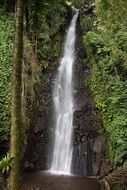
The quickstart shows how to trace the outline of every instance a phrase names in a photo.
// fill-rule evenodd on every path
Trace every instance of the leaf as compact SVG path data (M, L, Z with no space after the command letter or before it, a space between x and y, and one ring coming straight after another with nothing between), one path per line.
M123 160L123 157L127 156L127 150L120 152L118 156L115 157L115 161L116 163L120 161L122 158Z
M127 169L127 161L125 161L123 165L123 168L126 169Z

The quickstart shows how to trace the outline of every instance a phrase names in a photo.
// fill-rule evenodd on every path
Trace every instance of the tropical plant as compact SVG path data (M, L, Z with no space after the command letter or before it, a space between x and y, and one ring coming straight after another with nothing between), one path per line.
M1 149L0 156L2 156L5 152L6 154L7 148L8 140L10 124L10 119L11 93L11 85L12 65L12 61L13 43L14 23L13 18L14 20L13 14L7 13L4 10L0 9L0 145Z
M127 42L126 20L124 16L121 16L125 14L125 7L127 6L127 2L118 0L118 4L113 1L97 0L95 4L96 5L94 13L95 15L91 31L85 31L84 36L84 44L87 54L87 62L89 62L91 66L91 74L89 78L89 82L95 103L101 114L103 125L110 137L109 151L110 155L110 160L113 166L122 166L126 167L127 151L127 143L126 139L127 135L127 101L126 97L127 91L127 79L126 75L127 71L126 67L127 63L127 57L126 53L127 47L126 40ZM121 5L125 5L122 8ZM119 12L120 6L121 8Z
M5 173L8 174L9 174L9 172L11 165L11 160L12 160L9 155L8 153L6 156L4 156L0 162L0 169L4 175Z

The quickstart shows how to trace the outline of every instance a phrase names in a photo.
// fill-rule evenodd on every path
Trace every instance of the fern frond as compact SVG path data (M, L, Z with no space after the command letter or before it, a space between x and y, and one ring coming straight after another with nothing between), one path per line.
M120 152L119 155L118 154L115 158L115 162L117 163L126 156L127 156L127 150Z

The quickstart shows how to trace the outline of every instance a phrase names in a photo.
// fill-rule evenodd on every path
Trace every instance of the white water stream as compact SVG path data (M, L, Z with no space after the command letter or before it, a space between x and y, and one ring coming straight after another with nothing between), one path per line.
M52 172L56 172L70 174L71 172L72 153L73 149L72 141L73 127L73 114L74 110L73 91L73 86L72 82L73 76L72 78L73 72L73 66L75 59L75 50L76 28L76 23L78 16L78 12L77 10L75 14L73 17L66 36L64 47L64 53L59 66L57 80L56 78L56 83L54 89L54 93L53 98L55 110L55 126L56 124L55 132L55 136L54 149L52 161L50 171Z

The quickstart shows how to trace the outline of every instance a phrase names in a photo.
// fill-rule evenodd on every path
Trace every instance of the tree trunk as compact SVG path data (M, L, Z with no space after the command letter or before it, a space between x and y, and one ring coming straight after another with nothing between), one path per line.
M3 9L5 10L7 5L7 0L5 0Z
M21 117L21 98L22 78L22 69L23 49L23 22L24 8L24 4L23 0L17 0L16 22L15 28L16 27L15 35L14 54L13 72L12 85L12 102L11 121L11 131L10 150L10 155L12 159L12 163L11 168L9 179L9 190L19 190L20 188L20 172L21 152L21 130L22 126Z

